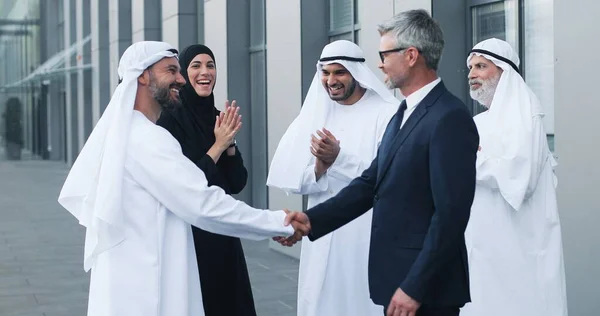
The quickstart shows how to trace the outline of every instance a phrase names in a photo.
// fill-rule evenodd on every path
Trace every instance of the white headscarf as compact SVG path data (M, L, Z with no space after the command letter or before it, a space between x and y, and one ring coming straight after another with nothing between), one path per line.
M165 42L138 42L130 46L124 53L119 62L118 71L121 82L116 89L108 105L73 165L64 184L58 200L60 204L78 219L80 224L86 227L86 234L84 256L84 268L87 272L94 264L96 257L101 253L115 246L124 240L123 225L123 215L121 211L122 198L121 194L125 159L133 109L137 91L137 79L147 68L166 57L177 57L177 51Z
M481 42L474 46L467 59L467 67L473 55L481 56L489 60L503 70L497 86L489 109L486 114L490 125L480 132L480 146L488 156L513 162L509 164L498 164L497 177L499 188L504 198L515 210L519 210L525 198L533 168L532 164L534 149L533 139L525 135L532 135L533 121L534 116L544 116L539 100L533 92L527 85L517 70L520 62L518 55L508 43L499 39L493 38Z
M270 166L267 185L277 187L287 192L300 190L304 172L310 161L312 155L309 150L310 140L310 135L324 126L330 111L334 108L335 102L330 97L321 82L322 65L337 63L346 68L361 87L372 91L380 97L382 102L398 108L399 102L394 96L366 65L363 53L359 46L347 40L339 40L325 46L316 67L316 72L300 112L281 139Z

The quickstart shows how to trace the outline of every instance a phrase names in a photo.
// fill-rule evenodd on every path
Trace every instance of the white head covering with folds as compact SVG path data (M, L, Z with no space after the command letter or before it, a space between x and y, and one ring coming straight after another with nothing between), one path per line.
M137 90L137 80L144 70L165 57L178 57L173 47L163 42L138 42L130 46L124 53L119 62L118 73L121 82L117 87L108 105L73 165L64 184L58 200L60 204L78 219L80 224L86 227L84 258L84 268L87 272L93 265L97 256L101 253L115 246L124 240L123 225L123 215L120 209L122 201L121 192L128 138Z
M390 107L398 107L399 102L394 96L366 65L364 61L364 56L361 48L352 42L345 40L339 40L325 46L316 67L316 72L299 114L289 127L281 139L272 160L266 185L277 187L287 192L300 190L304 171L310 162L311 156L310 149L310 135L323 128L335 101L331 99L321 81L321 73L323 65L335 63L340 64L346 68L361 87L372 91L380 97L382 103L388 103ZM354 59L363 61L352 61L341 59L333 59L337 57Z
M523 135L532 135L533 121L534 116L544 116L539 100L520 75L509 63L501 60L503 58L509 60L518 68L520 61L518 55L508 43L499 39L493 38L481 42L474 46L467 59L467 67L473 55L481 56L489 60L503 70L494 94L492 103L487 112L487 121L492 123L480 131L480 146L488 156L514 162L510 164L498 164L498 168L504 168L495 172L501 194L505 199L515 210L519 210L525 198L532 171L533 140ZM497 58L492 55L494 54L502 58Z

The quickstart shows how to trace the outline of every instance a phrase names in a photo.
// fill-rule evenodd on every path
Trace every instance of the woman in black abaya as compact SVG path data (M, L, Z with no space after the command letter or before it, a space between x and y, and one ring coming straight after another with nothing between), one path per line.
M168 130L179 142L185 156L197 165L205 174L209 185L219 186L228 194L237 194L245 187L247 179L247 171L243 164L242 156L235 145L234 137L241 125L241 119L234 101L230 107L227 103L223 114L215 108L213 91L216 79L216 63L212 51L204 45L193 45L184 49L179 56L181 72L187 83L180 93L182 105L163 112L157 124ZM207 316L256 316L247 268L240 239L211 233L192 226L201 285L204 309Z

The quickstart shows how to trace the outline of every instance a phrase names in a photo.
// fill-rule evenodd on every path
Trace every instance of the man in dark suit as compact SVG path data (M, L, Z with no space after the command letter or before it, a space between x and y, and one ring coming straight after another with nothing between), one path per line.
M288 219L304 223L310 230L309 239L315 240L339 228L373 208L373 216L369 260L369 285L371 298L376 304L384 306L388 316L445 316L458 315L460 307L470 300L468 271L464 232L468 221L475 188L475 164L479 138L474 122L464 103L449 92L436 74L444 44L443 35L439 25L423 9L400 13L379 26L381 63L379 67L386 75L386 83L391 88L399 88L406 98L401 104L397 113L391 120L384 135L376 157L368 169L334 197L306 211L290 213ZM295 240L280 240L284 244L291 244Z

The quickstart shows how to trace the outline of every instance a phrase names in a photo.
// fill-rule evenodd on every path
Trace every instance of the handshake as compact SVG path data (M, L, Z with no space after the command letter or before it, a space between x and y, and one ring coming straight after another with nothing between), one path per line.
M284 222L284 225L287 226L291 224L295 231L293 235L288 237L273 237L273 240L279 243L284 246L290 247L302 239L302 237L307 235L311 232L311 227L310 222L308 217L305 213L301 212L291 211L284 209L287 215Z

